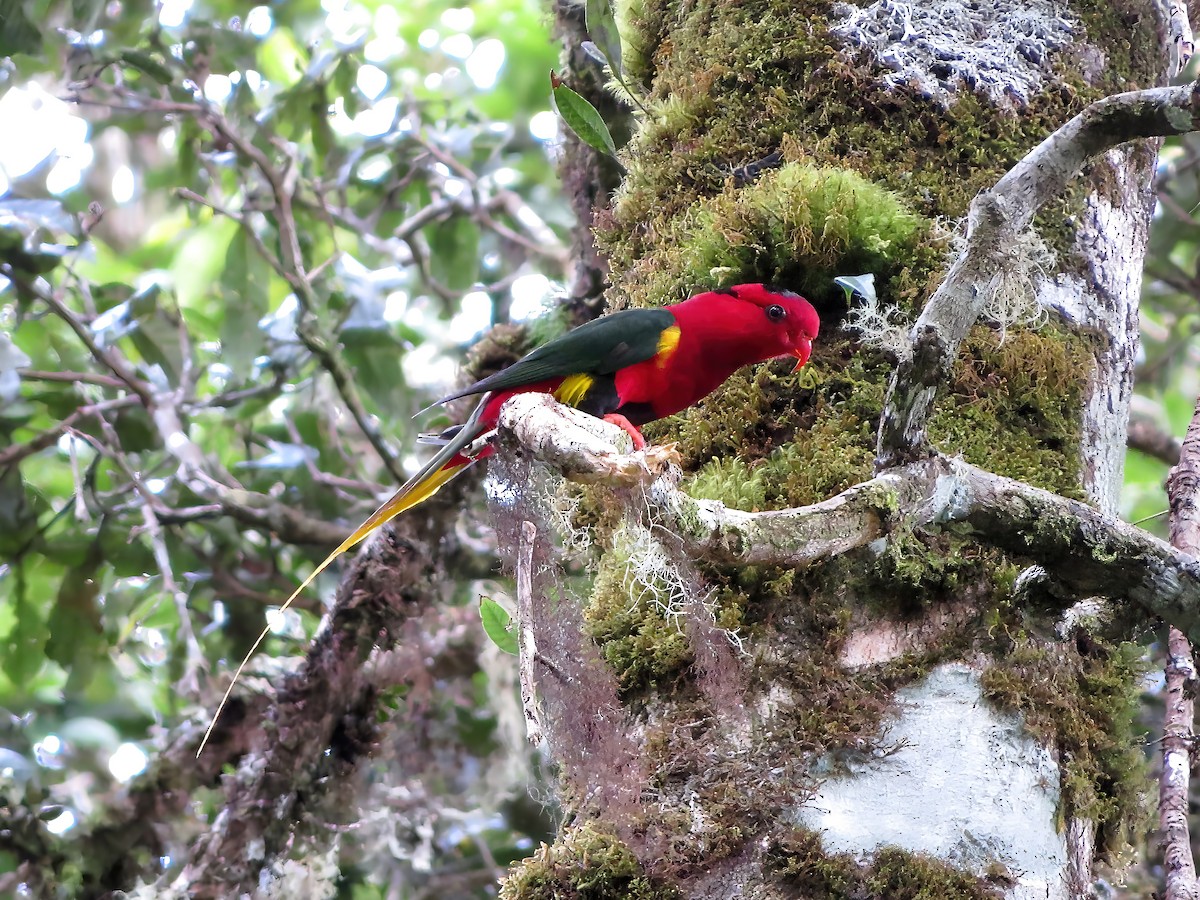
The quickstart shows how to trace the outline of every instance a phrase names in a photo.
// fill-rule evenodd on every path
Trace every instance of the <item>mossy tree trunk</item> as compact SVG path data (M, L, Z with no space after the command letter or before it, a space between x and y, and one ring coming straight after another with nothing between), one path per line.
M897 529L864 548L805 567L733 566L684 554L636 491L550 486L520 474L524 502L502 513L513 546L526 574L527 674L541 692L540 726L563 772L564 797L575 814L558 841L512 873L504 897L1073 897L1088 891L1097 862L1123 847L1140 815L1139 755L1130 730L1141 655L1106 618L1104 604L1062 591L1054 573L951 530ZM746 510L806 506L826 499L874 475L880 415L899 343L962 243L955 235L972 199L1093 99L1159 83L1165 66L1161 23L1151 2L848 4L713 0L630 0L621 11L626 75L648 113L621 157L628 174L610 206L596 213L598 244L609 257L615 305L663 304L711 284L767 280L805 293L822 311L822 333L810 367L796 375L781 361L739 374L697 408L647 430L655 442L679 441L686 492ZM1095 161L1004 255L985 316L963 344L952 375L939 385L928 431L937 449L980 467L1115 513L1137 336L1137 305L1155 147L1132 143ZM551 526L596 567L592 586L575 599L548 562ZM833 276L873 272L880 307L849 314Z

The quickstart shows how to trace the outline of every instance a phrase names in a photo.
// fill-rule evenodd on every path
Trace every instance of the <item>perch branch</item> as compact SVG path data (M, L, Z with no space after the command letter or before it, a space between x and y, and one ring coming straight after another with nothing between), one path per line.
M994 187L978 194L971 204L967 221L967 244L911 330L911 352L901 359L889 387L880 426L877 463L880 469L911 462L931 453L924 429L938 384L944 383L961 343L1000 284L1001 255L1016 242L1043 204L1061 195L1089 158L1134 139L1188 133L1200 127L1200 82L1179 86L1117 94L1095 102L1048 137L1006 173Z
M513 397L501 411L499 427L501 445L519 444L572 480L628 484L630 478L641 478L654 520L674 532L686 554L736 565L761 564L801 566L873 544L899 527L948 528L1040 564L1055 573L1063 590L1080 597L1103 596L1129 599L1150 616L1174 622L1187 634L1200 637L1200 560L1138 528L1105 515L1087 505L939 454L893 469L815 505L792 509L754 513L732 510L716 502L692 499L678 488L679 468L650 464L642 454L621 455L611 444L619 429L562 407L546 394Z

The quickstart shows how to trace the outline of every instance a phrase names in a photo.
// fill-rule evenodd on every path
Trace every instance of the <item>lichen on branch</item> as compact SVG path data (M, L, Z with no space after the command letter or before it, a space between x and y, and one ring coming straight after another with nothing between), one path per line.
M643 480L645 504L660 528L668 529L688 557L727 564L805 566L874 544L902 526L972 536L977 540L1044 566L1055 574L1060 589L1081 598L1104 596L1128 600L1140 607L1143 618L1166 618L1194 637L1200 636L1200 561L1136 527L1104 515L1084 504L939 454L890 470L815 505L755 513L730 509L715 501L694 500L678 488L680 472L672 465L650 464L641 454L621 455L599 435L614 437L615 427L567 410L546 394L513 397L501 412L499 427L502 444L507 439L571 479L590 482L606 481L627 485L634 476Z

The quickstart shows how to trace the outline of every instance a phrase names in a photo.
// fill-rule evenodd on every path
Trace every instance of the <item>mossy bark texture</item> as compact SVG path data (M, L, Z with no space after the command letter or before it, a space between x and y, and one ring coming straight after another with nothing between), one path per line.
M684 555L635 492L590 487L528 497L518 511L570 535L598 574L582 595L584 640L572 678L617 691L619 715L589 724L576 713L547 724L549 749L563 764L565 799L573 814L557 843L517 867L502 889L507 898L1069 898L1087 891L1097 861L1120 850L1139 821L1138 757L1129 726L1139 667L1137 650L1099 634L1047 574L1032 578L1020 556L977 543L964 533L898 528L863 548L810 567L736 566ZM689 493L750 511L816 504L874 475L876 434L892 363L882 326L911 322L945 273L967 205L1046 136L1097 97L1157 84L1165 64L1159 21L1151 2L1053 4L1045 0L853 4L782 0L628 0L619 8L626 78L646 112L620 158L628 174L596 219L597 244L610 259L613 305L661 305L708 286L763 280L803 292L822 312L822 332L811 364L799 374L779 362L744 371L696 408L646 430L653 441L677 441ZM941 452L1112 513L1120 477L1154 148L1131 144L1101 158L1036 220L1028 238L1004 257L997 300L963 344L952 378L939 386L929 436ZM844 330L848 308L833 276L873 272L879 297L874 334ZM565 644L548 633L539 639L541 679L562 700ZM638 760L588 759L603 732L622 732Z

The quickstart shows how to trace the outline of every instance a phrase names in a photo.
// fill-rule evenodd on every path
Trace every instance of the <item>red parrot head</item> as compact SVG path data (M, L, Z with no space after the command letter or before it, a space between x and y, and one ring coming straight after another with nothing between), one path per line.
M757 359L761 360L790 355L798 360L795 369L802 367L811 356L812 344L819 331L819 319L816 310L807 300L796 293L784 290L774 290L763 284L741 284L729 288L725 293L757 308L756 312L744 313L736 317L752 328L754 340L761 354Z

